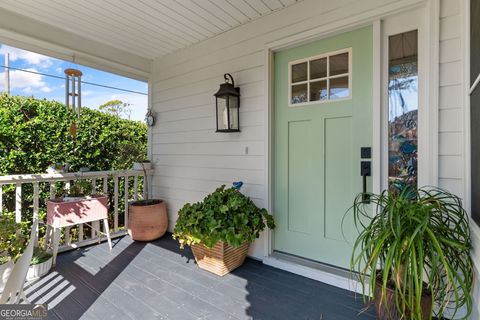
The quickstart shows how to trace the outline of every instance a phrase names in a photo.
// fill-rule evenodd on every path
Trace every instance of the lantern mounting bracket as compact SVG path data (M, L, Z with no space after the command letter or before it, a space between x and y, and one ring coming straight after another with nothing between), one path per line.
M233 87L234 85L235 87L234 80L231 74L227 73L226 74L225 72L224 77L226 83L231 83Z

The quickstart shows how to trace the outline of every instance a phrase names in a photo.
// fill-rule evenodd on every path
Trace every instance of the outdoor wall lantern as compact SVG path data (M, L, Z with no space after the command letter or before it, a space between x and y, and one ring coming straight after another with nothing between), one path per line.
M217 127L216 132L240 132L239 123L240 92L240 88L235 87L233 77L228 73L224 74L225 83L221 84L219 90L214 95L216 98L216 123Z

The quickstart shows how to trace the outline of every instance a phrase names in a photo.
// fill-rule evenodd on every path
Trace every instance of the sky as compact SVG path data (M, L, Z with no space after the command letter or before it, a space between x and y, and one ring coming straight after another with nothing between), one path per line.
M6 45L0 44L0 66L3 66L5 61L5 53L9 53L11 67L18 68L50 74L64 78L64 69L69 68L79 69L83 73L82 80L84 81L146 93L148 89L147 83L90 68L80 65L12 47ZM25 72L17 70L10 70L10 86L12 95L33 96L36 98L45 98L49 100L54 100L65 103L65 80ZM102 104L108 101L117 99L122 101L131 105L131 119L143 121L147 112L148 96L139 94L98 87L82 83L82 106L95 109ZM5 91L5 68L0 67L0 92ZM128 118L124 114L122 118Z

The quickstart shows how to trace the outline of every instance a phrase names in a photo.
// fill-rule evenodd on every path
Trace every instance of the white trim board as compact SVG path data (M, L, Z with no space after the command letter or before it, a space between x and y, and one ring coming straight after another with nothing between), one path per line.
M319 281L323 283L347 290L362 294L362 286L358 281L311 267L304 266L300 264L296 263L270 256L264 259L263 258L263 263L270 266L293 273L302 276ZM369 288L367 284L365 292L369 292Z

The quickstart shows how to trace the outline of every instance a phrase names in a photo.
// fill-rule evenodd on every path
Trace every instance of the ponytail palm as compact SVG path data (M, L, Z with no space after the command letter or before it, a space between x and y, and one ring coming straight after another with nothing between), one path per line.
M413 320L423 320L421 305L422 297L430 296L434 303L434 311L426 318L431 318L433 314L441 316L446 309L450 309L450 314L455 317L463 306L470 315L472 308L471 292L473 280L473 265L470 256L471 242L468 216L462 206L460 198L444 190L436 188L422 188L415 191L407 189L399 193L384 191L381 195L370 194L370 204L363 203L361 194L357 197L353 205L354 219L360 233L354 245L351 261L351 269L357 272L365 298L370 293L371 298L387 302L387 288L393 290L395 297L395 306L384 306L390 308L396 308L399 313ZM376 290L377 280L380 286ZM367 293L367 284L370 289Z

